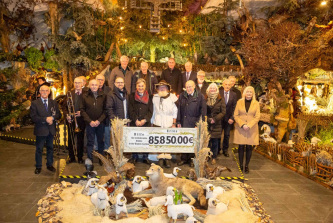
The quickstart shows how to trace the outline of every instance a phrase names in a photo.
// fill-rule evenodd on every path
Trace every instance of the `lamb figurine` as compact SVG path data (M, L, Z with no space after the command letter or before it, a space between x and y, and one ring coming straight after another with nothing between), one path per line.
M98 187L98 191L91 196L91 200L95 207L99 210L103 210L110 206L109 201L108 193L106 189L103 187Z
M160 196L154 197L147 202L143 199L145 202L147 206L148 207L153 206L164 205L165 202L168 195L171 195L173 197L175 194L175 190L177 189L173 188L175 187L169 186L166 191L166 196Z
M173 172L174 173L168 174L169 173L164 173L165 177L170 178L176 178L178 174L178 173L181 169L177 167L174 167Z
M187 218L185 223L199 223L199 222L196 218L192 217L189 217Z
M206 187L206 199L212 198L216 198L219 195L224 193L226 191L221 187L216 187L211 184L207 184Z
M126 205L127 201L126 197L121 193L117 195L116 200L116 218L118 221L119 214L123 213L127 214L126 215L128 219L128 214Z
M208 202L208 209L206 213L206 215L218 215L228 210L228 206L225 204L214 198L210 198Z
M261 135L265 135L263 134L268 135L268 137L270 137L271 131L271 129L269 125L265 124L261 127L261 131L262 130L265 132Z
M187 204L183 204L175 205L173 202L173 197L170 195L167 196L167 202L166 200L165 206L167 206L168 217L173 219L174 223L176 223L179 213L185 215L189 217L193 217L194 213L193 212L194 207L191 205Z
M89 179L86 185L85 189L89 188L88 189L88 191L87 195L90 196L98 191L98 188L96 187L98 184L99 179L95 178L90 178L92 179Z
M135 176L132 182L132 189L133 193L142 191L148 188L149 186L149 181L145 181L141 176Z

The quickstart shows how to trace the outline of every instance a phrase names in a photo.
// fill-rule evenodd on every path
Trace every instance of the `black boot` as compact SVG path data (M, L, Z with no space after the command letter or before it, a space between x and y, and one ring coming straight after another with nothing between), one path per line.
M241 172L243 172L243 165L238 166L240 167Z
M249 173L249 169L248 166L245 166L245 173L248 174Z

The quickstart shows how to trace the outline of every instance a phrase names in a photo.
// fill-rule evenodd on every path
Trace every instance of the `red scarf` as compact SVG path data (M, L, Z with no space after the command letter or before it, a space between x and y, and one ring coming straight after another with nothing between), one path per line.
M141 97L136 89L135 96L135 100L142 103L147 104L148 104L149 99L149 95L147 90L144 92L142 96Z

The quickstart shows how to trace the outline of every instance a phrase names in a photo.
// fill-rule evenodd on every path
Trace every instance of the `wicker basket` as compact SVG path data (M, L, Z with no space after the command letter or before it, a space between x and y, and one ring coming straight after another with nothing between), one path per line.
M266 122L267 123L271 123L271 115L272 114L268 113L261 112L260 115L260 121Z

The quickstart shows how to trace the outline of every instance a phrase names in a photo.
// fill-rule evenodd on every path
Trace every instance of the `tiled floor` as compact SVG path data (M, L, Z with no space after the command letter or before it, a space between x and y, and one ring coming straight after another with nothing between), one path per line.
M244 175L248 179L247 183L253 187L258 195L260 200L264 203L264 207L272 217L275 222L287 223L304 222L319 222L326 223L333 222L333 191L328 189L285 168L255 153L254 152L250 165L250 174ZM35 214L37 209L36 204L45 192L46 188L51 184L58 181L57 175L50 172L44 167L40 175L34 175L34 146L27 145L0 140L0 222L36 222ZM236 164L232 156L228 158L220 157L217 163L228 166L233 170L232 176L240 176L236 168ZM84 171L84 165L72 164L71 169L75 172L75 168L80 176ZM145 164L138 163L136 166L138 174L143 174L143 171L149 167ZM186 167L183 167L184 174ZM58 161L55 164L57 167ZM45 166L44 158L43 162Z

